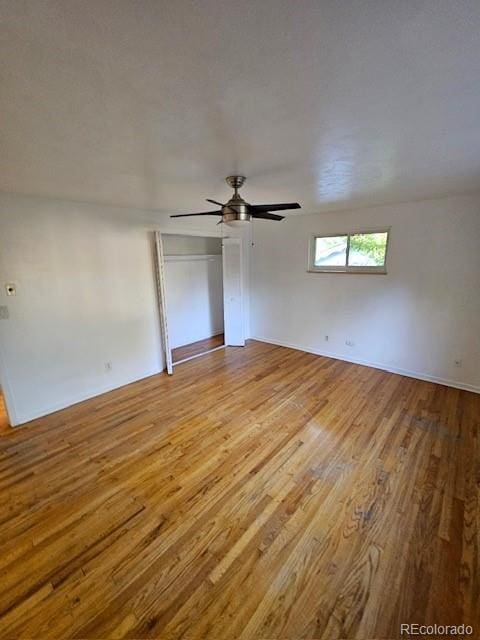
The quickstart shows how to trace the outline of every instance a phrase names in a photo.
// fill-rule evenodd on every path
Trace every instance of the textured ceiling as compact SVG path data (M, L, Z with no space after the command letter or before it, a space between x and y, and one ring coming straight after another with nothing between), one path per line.
M242 194L250 202L299 200L309 212L426 198L480 189L480 3L476 0L324 0L194 0L159 0L1 1L0 190L172 212L209 209L203 198L226 199L230 193L223 177L238 172L249 177Z

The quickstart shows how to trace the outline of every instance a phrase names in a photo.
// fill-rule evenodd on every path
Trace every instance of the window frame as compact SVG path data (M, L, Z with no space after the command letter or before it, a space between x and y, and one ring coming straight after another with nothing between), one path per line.
M312 273L371 274L383 275L387 275L387 264L391 227L381 227L383 228L364 229L345 232L314 233L310 235L309 246L307 272ZM349 266L348 263L350 247L350 236L374 234L375 233L387 233L387 237L385 249L385 258L383 266ZM346 258L346 262L345 266L332 265L332 266L325 265L320 267L315 265L315 246L317 238L338 237L347 236Z

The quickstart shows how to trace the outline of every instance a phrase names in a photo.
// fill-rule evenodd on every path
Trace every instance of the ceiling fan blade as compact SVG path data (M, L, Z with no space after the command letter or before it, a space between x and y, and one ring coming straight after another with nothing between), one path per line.
M206 199L206 201L220 206L222 207L226 206L224 204L211 199Z
M302 207L299 203L280 203L278 204L270 204L254 205L250 205L250 207L253 211L260 212L277 211L284 210L297 209Z
M275 215L268 212L254 212L251 214L253 218L258 219L265 219L277 221L280 221L284 219L284 216Z
M200 216L211 215L222 216L222 212L220 210L218 211L201 212L197 213L181 214L170 215L171 218L198 216Z

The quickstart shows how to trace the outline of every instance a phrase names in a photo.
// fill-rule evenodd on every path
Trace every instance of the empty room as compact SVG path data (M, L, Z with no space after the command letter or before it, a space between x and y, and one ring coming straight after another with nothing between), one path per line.
M365 640L480 637L480 6L477 0L0 0L0 639Z

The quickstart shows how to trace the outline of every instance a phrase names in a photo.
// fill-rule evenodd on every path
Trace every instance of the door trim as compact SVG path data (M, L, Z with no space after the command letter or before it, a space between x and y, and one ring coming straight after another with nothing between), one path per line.
M244 309L244 293L243 270L243 245L242 238L238 237L225 237L222 241L222 264L223 272L224 294L224 324L225 346L245 346L245 332ZM226 287L225 288L227 270L225 267L225 252L224 247L229 245L238 245L239 251L239 278L241 305L241 333L242 337L241 344L229 344L227 334L227 309L228 307L225 295Z
M166 298L164 260L162 237L160 231L155 231L156 262L157 289L160 317L160 325L162 341L167 371L169 375L173 374L172 354L169 341L168 328L168 319Z

